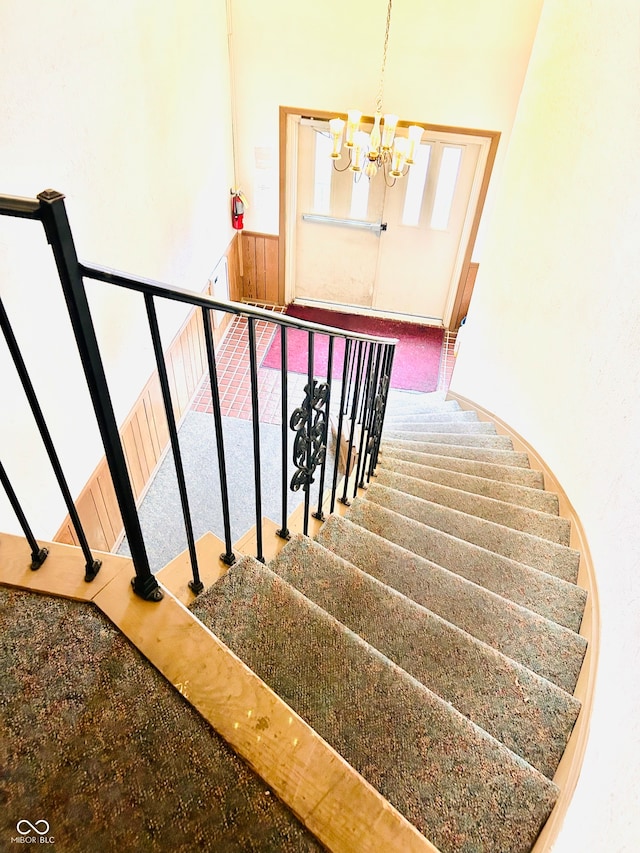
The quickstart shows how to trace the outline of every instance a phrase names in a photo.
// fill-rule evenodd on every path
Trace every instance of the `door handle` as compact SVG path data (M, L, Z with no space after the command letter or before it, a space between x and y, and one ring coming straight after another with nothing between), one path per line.
M329 224L371 231L379 236L381 232L387 230L387 223L377 222L372 222L361 220L334 217L315 214L301 214L304 221Z

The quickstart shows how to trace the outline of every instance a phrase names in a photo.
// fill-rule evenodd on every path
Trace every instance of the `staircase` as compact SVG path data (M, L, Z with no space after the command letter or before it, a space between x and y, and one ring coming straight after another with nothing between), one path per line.
M524 853L531 850L560 793L552 781L581 708L573 694L587 647L579 632L587 593L576 584L580 554L569 546L570 523L559 515L558 496L545 491L541 473L531 470L528 459L490 424L437 395L412 395L409 402L390 401L375 479L341 515L331 515L313 539L296 534L267 566L245 555L191 604L191 611L443 853Z

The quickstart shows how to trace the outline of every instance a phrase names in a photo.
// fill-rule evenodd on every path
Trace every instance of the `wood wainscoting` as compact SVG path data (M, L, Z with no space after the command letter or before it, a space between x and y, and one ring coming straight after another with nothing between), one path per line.
M154 371L120 429L120 434L134 494L138 503L142 500L153 477L169 446L169 435L158 374ZM207 369L206 349L200 311L194 308L173 340L166 354L166 366L176 421L180 422L186 414L194 394L199 387ZM90 547L102 551L112 551L118 546L124 533L122 520L107 463L103 456L76 501L76 507ZM232 301L241 301L237 234L225 252L229 269L229 294ZM79 545L71 520L67 516L55 536L55 541L71 545ZM227 314L214 330L214 341L216 346L220 343L233 316ZM205 293L210 293L212 282L208 282Z
M280 305L278 272L279 260L279 239L277 235L270 235L247 231L242 231L240 240L242 263L240 272L241 284L241 301L274 305Z

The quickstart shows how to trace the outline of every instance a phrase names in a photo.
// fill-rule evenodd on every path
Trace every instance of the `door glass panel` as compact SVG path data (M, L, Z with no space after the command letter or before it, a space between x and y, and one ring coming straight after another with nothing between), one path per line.
M315 135L314 189L313 198L313 213L328 215L331 209L331 189L332 167L333 162L330 157L332 149L332 144L330 136L316 131Z
M363 220L367 219L370 182L362 173L359 178L354 177L352 187L350 214L350 218Z
M462 148L458 147L444 146L430 225L434 229L443 230L447 229L461 160Z
M414 163L410 168L408 176L402 218L402 225L417 226L419 222L431 151L431 146L427 144L420 144L416 149L414 155Z

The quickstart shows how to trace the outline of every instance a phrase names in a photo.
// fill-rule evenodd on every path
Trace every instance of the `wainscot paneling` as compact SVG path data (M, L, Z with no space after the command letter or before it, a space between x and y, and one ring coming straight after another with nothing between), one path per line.
M279 304L278 289L278 235L269 235L243 231L239 239L241 250L242 264L240 272L241 286L241 300L249 302L254 302L275 305Z

